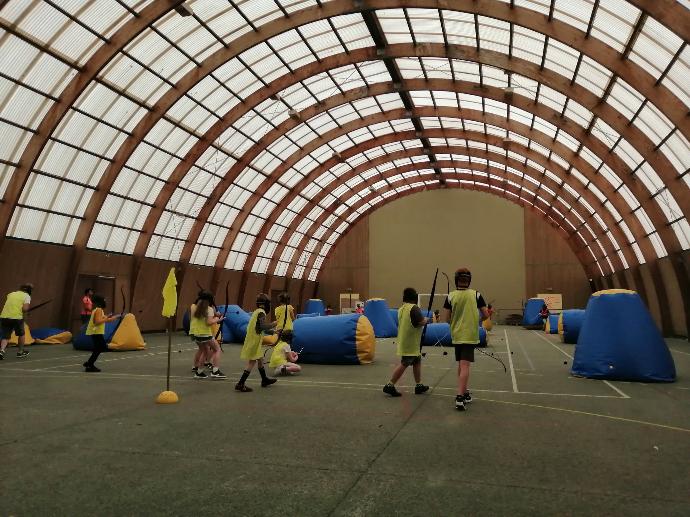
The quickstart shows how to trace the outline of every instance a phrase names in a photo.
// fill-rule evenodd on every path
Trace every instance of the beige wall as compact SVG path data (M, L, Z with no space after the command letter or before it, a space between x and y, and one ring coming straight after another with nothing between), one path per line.
M472 286L481 291L487 302L492 301L497 308L519 312L525 293L525 259L523 209L515 204L485 193L455 189L447 189L415 194L389 204L372 213L369 218L369 296L386 298L392 307L400 304L403 287L412 286L422 293L429 293L436 266L451 277L456 269L463 266L469 267L473 275ZM436 293L445 294L446 281L440 272Z

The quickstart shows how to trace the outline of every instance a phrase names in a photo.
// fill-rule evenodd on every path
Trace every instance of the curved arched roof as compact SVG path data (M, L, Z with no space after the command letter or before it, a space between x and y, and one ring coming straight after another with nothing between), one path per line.
M690 248L689 122L690 18L686 2L667 0L456 0L450 3L433 0L234 0L81 2L9 0L0 11L0 218L2 235L247 271L315 280L329 251L357 220L385 203L421 189L459 187L486 191L535 210L567 240L589 273L604 275Z

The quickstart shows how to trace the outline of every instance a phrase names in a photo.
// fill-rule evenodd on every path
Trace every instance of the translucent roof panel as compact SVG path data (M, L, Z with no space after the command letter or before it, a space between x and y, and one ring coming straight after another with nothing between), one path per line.
M690 144L682 115L690 104L687 82L690 54L678 23L668 26L626 0L502 0L501 9L490 10L480 3L455 12L450 1L440 8L395 7L395 2L327 3L334 16L323 19L323 0L189 0L194 16L181 16L165 2L122 0L107 6L97 0L32 2L8 0L0 10L0 189L8 218L7 236L83 246L125 253L143 249L148 257L259 271L295 269L312 278L331 246L329 227L347 226L363 213L433 178L434 166L386 178L386 154L418 150L408 163L438 159L426 146L465 148L469 166L445 168L459 185L485 180L487 192L528 199L530 204L584 239L602 271L627 262L606 221L614 220L640 263L644 258L636 241L648 238L657 257L686 248ZM288 227L297 219L307 248L291 242L292 253L282 256ZM342 176L375 160L380 163L341 183ZM351 150L379 137L388 143L355 153ZM490 167L500 167L510 179L496 185ZM454 81L449 91L424 84L435 79ZM505 160L515 160L538 172L527 176ZM392 60L376 45L405 50ZM458 57L477 54L482 64ZM330 214L329 207L339 199L345 201ZM382 194L367 197L367 186ZM418 57L431 49L439 55ZM520 71L508 73L499 64Z

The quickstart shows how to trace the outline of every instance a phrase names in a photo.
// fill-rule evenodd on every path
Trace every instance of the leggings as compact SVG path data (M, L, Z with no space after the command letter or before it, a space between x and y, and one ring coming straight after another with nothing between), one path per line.
M91 336L93 344L93 351L87 362L88 366L89 365L93 367L101 352L107 351L107 346L105 342L104 335L100 334L95 334Z

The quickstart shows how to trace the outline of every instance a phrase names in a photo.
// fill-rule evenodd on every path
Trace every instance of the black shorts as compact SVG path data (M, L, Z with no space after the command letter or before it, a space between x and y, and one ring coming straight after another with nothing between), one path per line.
M18 337L24 336L24 319L1 318L0 323L2 330L2 339L9 339L13 331Z
M401 356L401 364L407 367L420 363L422 357L418 356Z
M465 361L474 362L474 349L476 345L470 344L454 344L455 350L455 358L457 362L463 360Z

